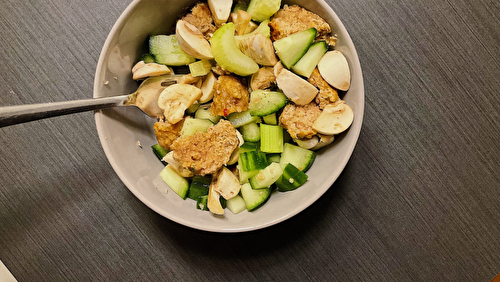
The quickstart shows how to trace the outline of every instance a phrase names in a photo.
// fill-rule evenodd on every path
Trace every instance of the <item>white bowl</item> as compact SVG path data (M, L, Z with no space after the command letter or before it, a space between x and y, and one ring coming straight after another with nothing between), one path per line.
M209 212L197 210L193 200L183 200L166 186L158 176L163 166L152 152L150 146L157 143L153 129L154 120L146 116L138 109L125 107L99 111L95 114L97 130L105 153L117 174L130 191L146 205L163 216L173 221L196 229L217 232L241 232L259 229L279 223L299 213L312 204L329 189L345 167L354 149L361 129L364 107L364 91L361 68L355 48L347 31L333 10L322 0L299 0L284 2L288 4L297 4L316 13L328 21L338 38L336 49L341 51L347 58L351 69L352 78L351 87L343 98L352 108L355 114L355 119L349 130L339 136L332 145L319 151L315 162L308 172L309 179L305 185L293 191L285 192L274 192L267 203L253 212L244 211L236 216L227 209L224 216L214 216ZM173 25L178 16L194 4L196 0L181 1L161 0L136 0L131 3L116 22L109 34L101 53L97 67L94 86L94 97L103 97L134 92L138 84L132 80L131 68L141 55L147 51L146 38L151 34L170 34Z

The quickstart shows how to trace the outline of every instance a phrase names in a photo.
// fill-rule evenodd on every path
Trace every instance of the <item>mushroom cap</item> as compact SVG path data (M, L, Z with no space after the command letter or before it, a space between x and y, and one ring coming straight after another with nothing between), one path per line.
M334 104L328 105L324 108L322 113L318 117L313 124L313 129L322 134L327 135L333 135L338 134L346 130L352 124L354 116L353 112L351 107L344 103L344 101L342 101Z
M183 20L178 20L176 24L176 33L175 35L180 46L183 51L192 56L199 59L214 59L211 51L211 47L209 43L198 29L197 27Z
M318 64L318 69L322 77L333 87L343 91L349 90L351 77L348 63L346 58L341 52L337 50L333 50L325 53Z

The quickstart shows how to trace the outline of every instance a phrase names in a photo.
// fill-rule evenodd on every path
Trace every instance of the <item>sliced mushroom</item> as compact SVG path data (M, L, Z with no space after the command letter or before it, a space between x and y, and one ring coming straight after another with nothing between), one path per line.
M158 99L158 105L164 112L165 119L169 122L173 124L177 123L183 118L185 110L189 107L202 96L202 90L194 86L186 84L173 84L163 90Z
M213 184L213 189L221 196L227 200L232 198L238 194L241 188L241 183L240 185L239 180L227 167L222 167L216 178L216 180Z
M182 20L178 20L176 26L176 37L180 47L183 51L192 56L199 59L213 59L213 56L211 52L211 47L209 43L198 29L198 28L191 24L187 22Z
M199 101L202 105L203 104L210 101L213 97L215 92L215 90L214 86L217 79L214 74L210 71L203 81L201 88L202 92L202 95Z
M244 140L242 135L241 134L238 130L236 130L236 134L239 141L239 146L235 149L231 155L230 159L227 164L228 165L232 165L236 163L239 159L239 147L240 147L244 144Z
M257 64L265 66L274 66L278 62L273 45L271 39L270 39L259 33L252 36L243 39L238 41L238 46L241 51L246 55L253 59Z
M239 143L239 147L241 147L244 143L245 142L243 137L241 133L237 130L236 131L236 135L238 139Z
M351 77L349 67L347 60L343 54L337 50L326 52L318 64L318 68L321 75L331 86L340 90L345 91L349 90Z
M251 15L245 11L243 10L238 10L238 12L236 13L231 13L231 17L234 24L235 24L236 32L237 35L241 35L245 34L250 22L251 22Z
M354 116L352 109L343 101L339 101L335 103L328 105L324 108L322 113L318 117L313 124L313 128L320 133L326 135L331 135L338 134L346 130L352 123Z
M231 156L227 164L228 165L232 165L238 162L239 158L239 147L237 147L233 152L231 155Z
M190 74L185 74L187 75L184 75L177 80L177 84L189 84L195 86L201 81L202 81L202 77L194 77Z
M148 77L159 76L171 73L171 71L167 66L160 64L154 63L150 63L146 64L144 61L140 61L132 68L133 78L134 80L138 80L147 78Z
M278 86L288 98L298 105L305 105L311 102L316 96L318 92L318 89L308 82L282 66L281 62L278 62L274 67L274 73L276 77L276 81Z
M250 84L251 86L252 91L259 90L264 90L271 87L274 84L276 84L276 78L274 74L273 69L272 67L262 67L255 73L251 76Z
M132 71L132 73L136 72L139 69L146 65L146 63L142 60L138 62L133 66Z
M153 117L159 117L163 116L163 111L158 105L158 99L160 95L165 88L162 83L168 80L169 74L164 76L152 77L148 78L142 82L137 91L130 95L126 104L135 105L150 116Z
M244 33L242 34L247 34L251 32L252 32L257 29L258 25L255 23L251 21L250 21Z
M209 189L209 193L207 202L207 206L210 212L214 213L212 214L222 215L224 214L224 210L220 202L220 194L216 191L215 190L216 177L213 177Z
M298 146L303 148L306 149L311 149L315 147L319 142L319 138L317 136L313 136L309 139L292 139L296 142Z
M330 144L335 140L334 135L328 135L318 134L319 142L310 150L317 150L322 148Z
M215 24L216 26L220 26L227 21L230 15L231 9L233 2L232 0L208 0L208 4Z

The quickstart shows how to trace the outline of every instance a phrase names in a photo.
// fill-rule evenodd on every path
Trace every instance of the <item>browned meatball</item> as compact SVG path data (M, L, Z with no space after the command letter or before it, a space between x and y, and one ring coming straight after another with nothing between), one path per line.
M165 149L169 149L174 140L178 138L184 122L183 118L181 121L175 124L172 124L167 121L161 120L154 124L154 129L157 140L159 145Z
M317 117L321 114L320 108L313 102L303 106L293 104L289 104L284 108L283 112L280 116L279 121L280 125L287 130L292 138L306 139L310 138L318 132L312 128L312 126Z
M216 125L212 126L205 132L197 132L190 136L183 136L175 140L171 146L174 159L178 161L183 167L192 171L198 175L212 174L219 170L224 165L228 162L232 153L239 145L239 141L236 134L236 130L229 121L222 120Z

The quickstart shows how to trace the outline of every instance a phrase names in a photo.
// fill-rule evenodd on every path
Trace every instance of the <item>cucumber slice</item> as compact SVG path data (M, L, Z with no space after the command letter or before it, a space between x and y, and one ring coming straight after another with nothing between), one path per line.
M252 116L249 110L237 113L232 113L227 116L227 120L236 128L246 125L253 122L258 122L261 118L257 116Z
M314 161L316 155L314 151L308 150L285 142L283 152L281 155L280 164L283 169L288 163L292 164L297 168L305 173L309 169Z
M269 115L276 112L285 106L288 100L286 95L281 92L269 91L259 90L255 90L250 94L250 98L249 111L252 116L257 116L261 117Z
M281 158L281 154L277 153L274 153L270 154L266 154L268 164L269 163L270 163L274 162L279 163Z
M151 54L144 54L142 55L140 60L145 61L143 62L147 64L150 63L154 63L156 62L155 57Z
M165 165L167 165L167 163L162 160L165 155L170 151L162 147L158 144L154 144L156 145L152 145L151 147L154 153L161 162Z
M188 65L190 72L191 76L194 77L204 76L208 74L211 70L212 66L209 60L204 59L190 64Z
M200 105L196 100L193 104L186 109L186 113L190 115L196 112L198 109Z
M328 44L324 41L320 41L312 44L309 48L305 55L292 67L292 71L307 78L309 78L321 59L328 49Z
M245 142L241 147L240 145L239 152L240 154L244 152L253 151L257 151L259 148L259 143L257 142Z
M252 188L254 189L258 189L269 188L272 184L276 182L283 173L283 170L279 163L274 163L274 162L265 168L261 170L254 176L249 179L249 183L250 183Z
M149 42L150 53L155 57L156 62L160 64L164 64L170 66L178 66L187 65L191 63L195 62L195 58L189 55L183 51L179 45L175 35L155 35L150 37Z
M278 123L277 116L276 118L276 113L272 113L272 114L265 116L263 118L264 123L271 125L277 125Z
M201 196L197 199L196 208L202 210L207 211L209 210L207 205L208 199L208 195L203 195L205 196Z
M227 207L233 214L237 214L241 212L246 209L246 205L244 200L241 196L237 195L236 196L228 200L227 201Z
M210 114L210 108L211 104L204 104L199 107L195 114L195 118L198 119L204 119L209 120L213 123L215 124L218 123L221 118L220 116L214 116Z
M214 124L210 121L211 120L192 118L186 118L184 122L183 126L180 132L180 136L185 136L183 135L190 136L194 134L194 133L198 131L202 132L206 132L209 127Z
M258 71L259 67L254 61L239 50L234 37L235 27L234 23L226 23L215 32L210 40L212 53L216 62L224 69L241 76L248 76Z
M248 171L248 172L243 170L241 165L240 163L237 165L238 169L239 180L240 184L243 184L248 183L249 179L254 176L260 171L258 170Z
M251 0L246 11L252 16L252 20L260 22L267 20L279 10L281 5L281 0Z
M250 152L246 152L240 153L240 160L239 164L240 164L243 170L243 171L248 172L257 170L258 171L267 167L268 165L266 155L264 152L258 151L248 151Z
M177 194L183 199L186 199L188 192L189 188L189 184L188 180L178 174L175 170L170 167L172 166L166 166L160 173L159 175L162 180Z
M261 134L261 151L268 153L279 153L283 152L283 128L277 125L273 125L261 124L260 128Z
M285 67L289 69L300 60L302 56L306 53L308 49L313 42L316 36L317 32L316 28L310 28L300 32L295 33L284 38L278 40L273 43L278 56Z
M240 154L246 152L255 151L259 150L259 143L257 142L246 142L241 145L240 148Z
M305 173L301 171L292 164L288 163L283 170L282 176L276 181L276 185L278 188L278 190L284 192L293 190L301 186L306 182L308 177Z
M188 198L198 201L201 196L208 196L210 184L211 184L211 177L209 176L194 176L191 182L188 194Z
M250 123L239 128L240 132L242 135L244 140L250 142L258 142L260 139L260 129L257 123Z
M260 144L256 142L245 142L239 149L238 166L237 164L238 170L239 180L240 184L242 184L247 183L249 178L257 174L259 170L248 171L248 172L243 170L241 156L242 153L253 151L258 151Z
M263 204L269 197L271 193L271 189L264 189L254 190L249 183L246 183L242 185L240 192L242 197L245 202L246 207L248 211L250 211L254 210Z

